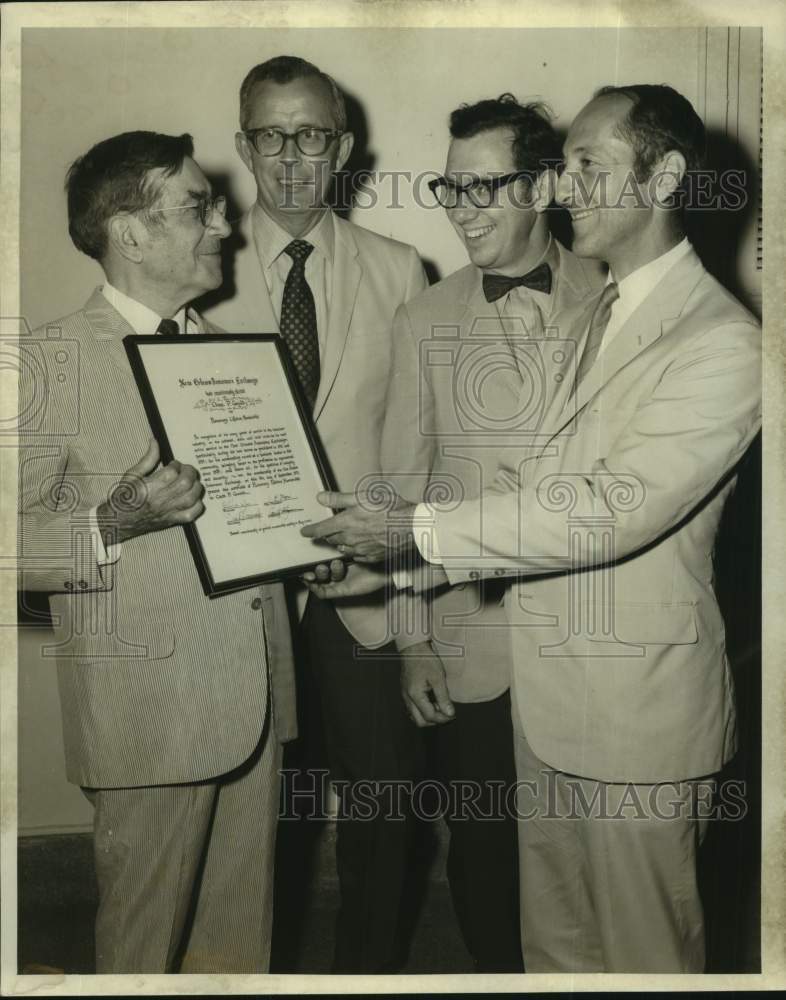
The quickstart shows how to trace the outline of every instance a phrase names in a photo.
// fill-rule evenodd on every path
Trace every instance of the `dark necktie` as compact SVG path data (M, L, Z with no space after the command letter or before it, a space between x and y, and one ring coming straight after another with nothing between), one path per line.
M551 267L546 263L542 263L523 276L511 277L493 273L487 273L483 275L483 290L487 301L491 303L502 297L515 287L524 286L547 294L551 293L552 281Z
M573 392L575 392L597 358L607 326L611 316L611 306L620 297L617 283L611 282L603 290L593 313L584 349L578 367Z
M174 319L161 319L156 330L156 334L171 336L180 335L180 330L178 324Z
M281 310L280 333L289 350L303 391L312 408L316 399L320 377L320 362L314 297L305 277L305 262L315 247L306 241L294 239L283 251L293 259L284 287Z

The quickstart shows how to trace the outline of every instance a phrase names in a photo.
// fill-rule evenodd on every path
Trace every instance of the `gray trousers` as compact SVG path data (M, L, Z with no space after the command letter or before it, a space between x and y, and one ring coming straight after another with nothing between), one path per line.
M526 972L702 973L705 960L703 911L696 880L696 853L707 827L706 813L716 784L712 778L657 785L610 784L557 772L535 756L521 729L514 708L514 737L516 761L522 945Z
M268 729L255 754L238 769L215 780L192 784L122 789L84 789L94 806L95 858L99 895L99 906L96 923L96 972L101 973L262 973L268 971L272 921L274 847L278 814L281 747Z

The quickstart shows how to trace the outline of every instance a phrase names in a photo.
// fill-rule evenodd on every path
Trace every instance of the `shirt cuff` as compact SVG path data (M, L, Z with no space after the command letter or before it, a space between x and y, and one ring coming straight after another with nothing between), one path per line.
M413 536L417 550L424 561L433 565L442 566L443 562L440 554L435 523L436 509L429 503L418 503L415 508L413 515ZM391 576L395 586L399 591L415 586L411 570L404 568L399 568L391 571Z
M416 546L424 561L440 566L444 563L440 554L435 522L435 508L429 503L419 503L415 509L413 517L413 533Z
M97 512L97 506L90 509L89 514L89 523L91 536L96 563L99 567L116 563L120 557L122 544L118 543L105 547L98 523Z

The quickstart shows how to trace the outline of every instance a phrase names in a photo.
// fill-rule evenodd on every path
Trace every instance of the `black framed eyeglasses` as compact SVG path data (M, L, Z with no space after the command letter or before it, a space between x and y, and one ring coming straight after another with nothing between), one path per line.
M438 203L445 208L454 208L458 207L462 195L465 195L471 204L479 208L487 208L493 204L498 191L520 178L526 177L532 180L533 176L531 171L516 171L504 175L493 177L477 177L466 184L462 185L443 176L435 178L428 183L429 188Z
M293 139L298 150L305 156L318 156L324 154L333 140L345 134L342 130L313 127L303 127L298 129L293 133L288 133L277 127L264 127L244 131L243 133L261 156L274 156L281 153L288 139Z
M214 211L218 212L222 217L226 217L226 198L222 195L214 197L206 196L194 203L178 206L174 206L152 209L148 210L148 214L154 214L193 209L197 209L197 216L203 227L207 228L211 220Z

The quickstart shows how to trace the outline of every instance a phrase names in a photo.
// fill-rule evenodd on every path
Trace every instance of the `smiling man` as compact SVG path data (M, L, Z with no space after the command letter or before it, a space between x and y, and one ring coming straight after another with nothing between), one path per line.
M386 515L359 507L355 497L329 495L326 504L351 509L308 529L368 558L403 551L415 538L430 567L430 583L511 578L504 606L511 626L516 764L520 784L519 815L523 950L528 972L702 972L705 952L703 914L696 881L696 855L710 818L715 777L736 749L734 695L714 582L713 547L724 504L734 484L736 467L760 426L761 348L759 324L704 268L684 234L680 190L703 160L704 126L688 101L667 85L606 87L580 112L569 130L557 196L574 218L576 252L609 262L609 283L569 320L581 347L575 378L560 391L541 425L537 450L503 457L496 482L476 500L414 507L400 502ZM372 570L354 566L344 582L312 585L322 595L361 592L378 583Z
M234 260L234 293L207 314L230 332L279 332L289 351L333 473L342 488L353 489L361 475L379 470L381 429L392 360L391 325L396 308L426 287L425 274L415 249L339 218L329 207L333 175L345 166L353 146L344 97L333 79L310 63L292 56L279 56L250 69L241 86L237 151L256 182L256 202L239 222L244 245ZM399 661L391 639L385 600L374 597L337 606L322 604L301 588L298 598L298 704L301 738L287 763L302 768L301 803L327 763L333 781L340 782L343 816L337 825L337 864L341 894L332 971L346 973L376 973L394 970L399 960L397 933L401 895L408 864L409 825L391 813L383 783L414 778L421 750L419 736L411 728L399 696ZM381 793L372 806L374 818L351 818L367 806L354 804L354 789L375 781ZM291 823L285 825L285 836L293 836Z
M597 265L578 260L549 234L548 210L556 187L560 145L543 106L519 103L508 94L455 109L450 118L450 141L444 175L431 182L432 191L467 251L470 263L397 310L394 328L394 361L383 434L383 466L403 496L417 501L444 487L465 498L478 496L493 480L502 455L513 447L518 455L557 386L562 365L552 363L557 344L544 338L544 329L564 310L588 298L602 281ZM402 689L409 713L418 726L430 727L440 779L453 791L445 817L451 830L448 873L459 925L479 972L505 972L523 968L519 941L516 830L513 815L494 810L495 796L515 782L509 687L511 671L510 638L502 602L503 582L449 588L409 610L425 628L427 640L403 649ZM459 788L475 793L471 807L461 800Z
M68 780L81 786L95 808L95 856L99 901L95 929L97 973L264 972L268 969L272 915L272 879L281 753L271 725L268 652L273 650L284 670L293 668L284 596L267 586L210 600L203 591L183 528L204 510L198 470L174 460L163 467L122 342L126 335L219 333L188 306L191 299L221 284L220 244L230 231L208 181L193 158L192 139L135 130L100 142L74 163L67 177L69 231L75 246L100 264L106 278L82 309L33 334L20 386L20 588L49 592L53 617ZM46 382L46 372L71 372L73 382Z

